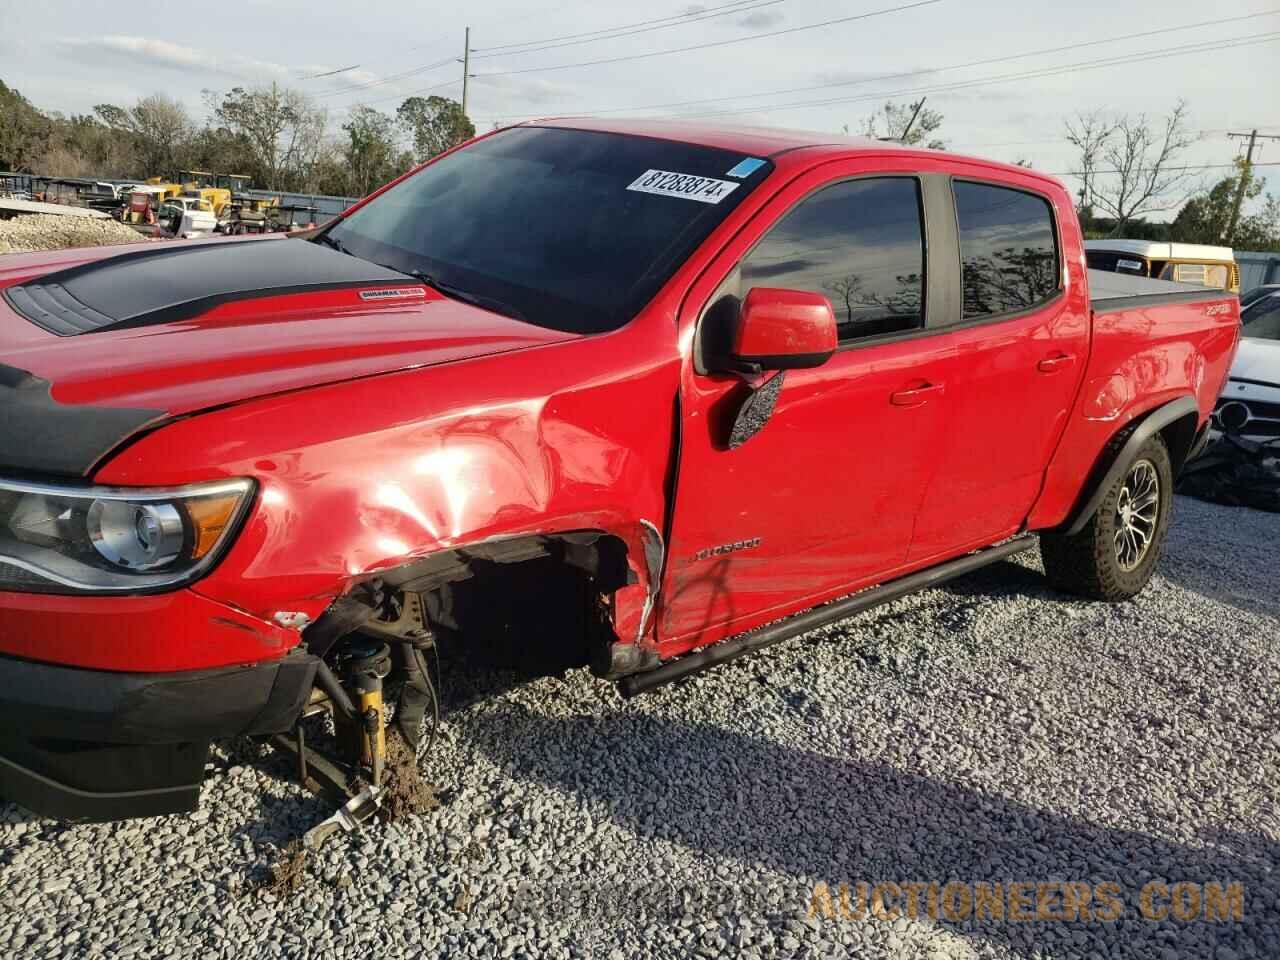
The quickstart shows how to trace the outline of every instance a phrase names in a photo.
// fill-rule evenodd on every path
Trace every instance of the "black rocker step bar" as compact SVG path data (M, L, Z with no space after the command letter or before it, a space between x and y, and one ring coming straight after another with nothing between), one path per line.
M843 619L919 591L934 587L1026 550L1038 542L1034 535L1023 535L999 544L897 579L710 646L701 651L670 661L651 671L625 677L617 683L621 695L628 699L669 683L706 671L713 667L835 621Z

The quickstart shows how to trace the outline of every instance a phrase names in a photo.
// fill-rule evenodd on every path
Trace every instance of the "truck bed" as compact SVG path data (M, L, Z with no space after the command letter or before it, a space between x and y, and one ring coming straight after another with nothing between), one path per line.
M1095 313L1115 312L1135 307L1143 307L1166 303L1193 302L1217 300L1236 294L1214 288L1142 277L1137 277L1100 270L1090 269L1087 274L1092 307Z

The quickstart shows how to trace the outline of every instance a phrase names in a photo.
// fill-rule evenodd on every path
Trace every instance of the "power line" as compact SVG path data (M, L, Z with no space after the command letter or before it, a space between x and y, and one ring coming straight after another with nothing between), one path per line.
M659 20L673 20L684 19L696 15L700 17L710 11L722 9L720 6L685 14L674 15L649 21L644 21L639 24L626 24L584 33L535 41L528 41L482 48L471 48L473 54L480 50L486 52L513 47L518 47L597 33L608 33L647 23L655 23ZM544 15L544 10L534 10L523 15L515 17L495 16L479 21L484 26L500 21L503 27L509 27L513 24ZM442 43L426 43L404 49L399 53L406 53L425 48L432 50L440 48ZM744 5L761 3L761 0L734 0L723 7L739 7Z
M800 26L682 47L586 61L478 74L477 79L561 70L639 60L729 45L790 34L857 21L936 4L944 0L918 0L909 3L856 15Z
M359 68L362 64L356 64L349 66L333 70L301 76L296 79L303 81L324 78L352 71Z
M420 66L392 75L363 83L315 94L316 97L321 98L350 93L381 86L434 70L455 63L457 57L448 57L430 64Z
M1205 164L1158 168L1166 172L1188 172L1213 169L1235 169L1237 164ZM1049 172L1049 176L1084 176L1084 171ZM1118 174L1124 171L1116 169L1091 170L1090 174ZM1253 163L1252 167L1275 166L1280 166L1280 161L1264 163ZM1139 173L1148 172L1154 168L1144 168L1140 167L1133 169L1130 173Z
M988 148L1019 146L1031 146L1049 144L1068 143L1063 137L1059 136L1035 140L992 142L981 143L963 141L952 144L952 146L969 148L973 147ZM1227 133L1227 127L1217 129L1204 129L1196 131L1197 136L1208 137Z
M740 13L784 2L788 0L734 0L734 2L702 11L619 26L541 41L531 41L479 49L482 53L467 43L466 50L474 59L489 58L504 55L503 51L516 47L527 47L528 49L510 50L510 55L536 52L542 50L628 36L638 33ZM433 63L414 67L396 74L364 83L322 93L316 96L328 97L383 85L431 71L455 62L455 58L447 58ZM298 78L304 80L333 76L358 68L358 65ZM594 39L573 39L598 34ZM551 43L552 39L570 41ZM659 19L673 22L660 24ZM659 24L645 27L645 24Z
M532 41L528 41L477 48L473 52L480 57L500 56L506 50L513 54L533 52L533 49L515 49L520 48L550 49L560 46L566 46L646 32L703 20L742 13L762 7L774 5L786 0L734 0L734 2L699 10L612 27Z
M1259 13L1163 28L1125 35L973 61L949 66L890 74L874 77L738 95L722 96L675 102L579 111L584 114L595 115L699 105L741 99L782 95L863 84L989 65L1030 57L1054 54L1092 46L1144 38L1168 33L1201 28L1280 14L1280 8Z
M386 96L371 98L363 98L357 102L359 106L399 99L403 100L462 83L463 79L459 76L430 86L405 93L399 93ZM472 74L472 79L476 75Z
M370 103L378 103L395 99L400 99L404 100L460 83L462 84L461 101L461 109L465 118L467 112L468 98L468 81L475 76L470 73L470 33L471 29L468 25L464 32L464 50L462 58L453 58L453 63L462 63L462 76L437 83L427 87L412 91L406 94L396 93L385 97L371 98L365 98L361 101L360 106L366 106Z
M881 91L867 95L799 101L695 114L671 115L680 119L706 118L781 109L802 108L847 103L864 102L923 93L933 93L1019 80L1033 79L1112 66L1140 63L1171 57L1222 49L1228 49L1272 42L1280 38L1280 32L1255 36L1231 38L1223 41L1204 42L1125 56L1106 58L1038 70L931 86L917 87L894 91Z

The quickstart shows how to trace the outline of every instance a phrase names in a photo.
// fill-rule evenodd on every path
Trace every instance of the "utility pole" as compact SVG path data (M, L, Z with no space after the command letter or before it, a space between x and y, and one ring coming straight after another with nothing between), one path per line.
M468 106L469 78L470 71L469 64L471 48L470 45L470 27L465 27L464 40L464 56L462 60L463 68L461 109L464 117L467 115Z
M901 136L900 140L904 145L908 142L907 138L927 98L923 97L914 105L914 111L908 123Z
M1249 133L1229 133L1227 137L1235 139L1248 139L1245 161L1240 176L1228 228L1223 239L1228 243L1233 242L1241 212L1244 199L1251 179L1254 151L1258 140L1280 140L1280 135L1259 135L1255 128Z

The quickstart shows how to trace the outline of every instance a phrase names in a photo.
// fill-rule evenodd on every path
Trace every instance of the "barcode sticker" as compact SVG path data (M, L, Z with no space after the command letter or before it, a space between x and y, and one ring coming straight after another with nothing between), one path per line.
M633 181L626 189L633 191L692 200L704 203L717 204L738 187L738 183L713 178L668 171L650 169Z

